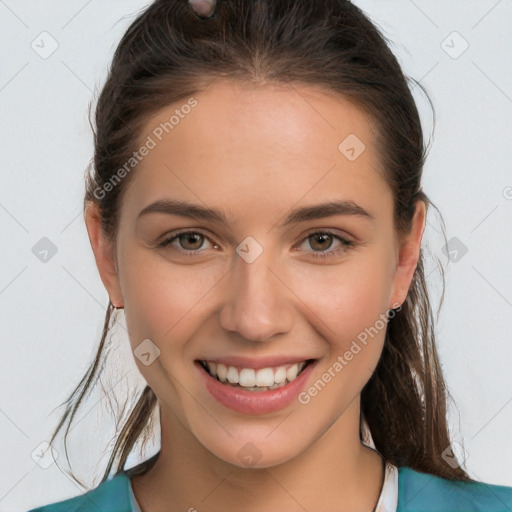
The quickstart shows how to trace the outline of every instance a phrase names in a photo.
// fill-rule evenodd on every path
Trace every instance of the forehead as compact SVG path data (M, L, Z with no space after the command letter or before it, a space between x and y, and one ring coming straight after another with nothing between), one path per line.
M168 193L183 199L200 199L208 205L222 207L227 200L232 206L244 208L253 201L275 205L277 193L282 207L300 201L306 204L321 196L322 201L339 198L366 201L368 208L377 210L369 204L378 198L383 208L390 210L392 203L391 191L381 176L371 117L342 96L309 86L294 84L277 85L269 84L255 86L227 81L218 81L193 96L193 102L186 98L162 109L146 123L139 137L141 144L151 139L153 147L137 166L132 190L139 207Z

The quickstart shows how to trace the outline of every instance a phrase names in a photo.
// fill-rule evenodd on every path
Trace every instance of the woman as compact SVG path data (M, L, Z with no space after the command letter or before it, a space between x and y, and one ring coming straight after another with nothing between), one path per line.
M172 0L156 0L133 22L119 45L97 106L94 167L86 183L85 219L98 270L111 299L96 360L72 396L57 432L74 414L98 374L114 310L123 309L134 359L147 385L119 437L100 485L85 495L34 510L202 511L267 510L299 511L504 511L512 508L512 488L472 481L453 455L447 427L445 385L436 350L421 247L429 200L420 185L426 151L417 109L400 66L375 26L349 1L223 0L212 10ZM160 418L161 449L154 457L130 470L123 469L128 455L157 410ZM114 478L107 478L117 458Z

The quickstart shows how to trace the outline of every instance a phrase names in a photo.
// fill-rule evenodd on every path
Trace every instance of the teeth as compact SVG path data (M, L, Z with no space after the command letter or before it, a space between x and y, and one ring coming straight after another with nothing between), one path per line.
M275 382L280 384L285 382L287 378L287 372L285 368L281 366L276 369L274 376L274 380Z
M245 368L240 371L239 376L239 385L243 387L252 387L256 386L256 375L254 370L252 369L245 369ZM238 371L233 367L229 367L232 369L236 371Z
M274 375L274 371L270 368L265 368L258 371L255 375L255 385L259 387L269 387L275 384ZM242 370L242 374L243 372L246 370Z
M291 382L292 381L297 377L298 371L298 365L294 364L296 365L293 365L287 370L286 375L287 380Z
M230 384L236 387L243 387L249 390L253 390L274 389L283 385L296 379L299 373L303 370L306 365L306 361L289 365L284 365L276 367L269 367L260 369L256 371L250 368L244 368L240 370L232 366L228 367L222 363L218 363L202 361L211 375L221 382Z
M216 370L218 379L222 382L226 382L227 376L227 368L226 366L222 364L218 364Z
M227 370L227 380L232 384L238 384L240 379L238 371L234 368L230 366Z

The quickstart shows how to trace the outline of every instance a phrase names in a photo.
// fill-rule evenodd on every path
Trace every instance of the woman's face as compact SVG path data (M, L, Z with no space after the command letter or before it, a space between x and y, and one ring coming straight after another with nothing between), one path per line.
M149 121L139 139L148 149L139 151L140 160L122 199L117 245L118 274L112 278L101 272L113 303L123 304L130 340L138 368L160 401L162 426L168 432L188 432L196 443L223 460L242 467L250 459L254 468L274 465L299 455L330 429L359 432L359 395L379 361L384 341L386 313L404 301L416 265L424 218L417 217L415 236L401 249L393 228L393 197L390 189L377 170L380 165L369 117L343 98L303 86L277 88L269 85L251 88L220 80L193 98L165 108ZM209 376L197 361L223 362L248 369L236 374L250 384L251 368L274 366L267 358L276 358L283 363L315 359L295 384L286 385L288 401L282 391L240 391ZM219 215L186 214L170 207L171 202L183 202L201 212L215 212ZM155 202L168 202L168 208L148 208ZM328 211L326 203L340 203ZM176 236L187 230L196 234Z

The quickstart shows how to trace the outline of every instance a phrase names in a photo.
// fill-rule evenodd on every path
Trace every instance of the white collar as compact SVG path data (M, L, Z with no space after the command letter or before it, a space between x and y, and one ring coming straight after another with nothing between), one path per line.
M377 504L373 512L396 512L398 504L398 468L389 462L387 461L385 465L384 481ZM369 426L363 415L361 428L362 430L362 443L378 452L376 449Z
M373 512L396 512L398 503L398 468L389 462L386 462L384 481L380 496L376 506Z

